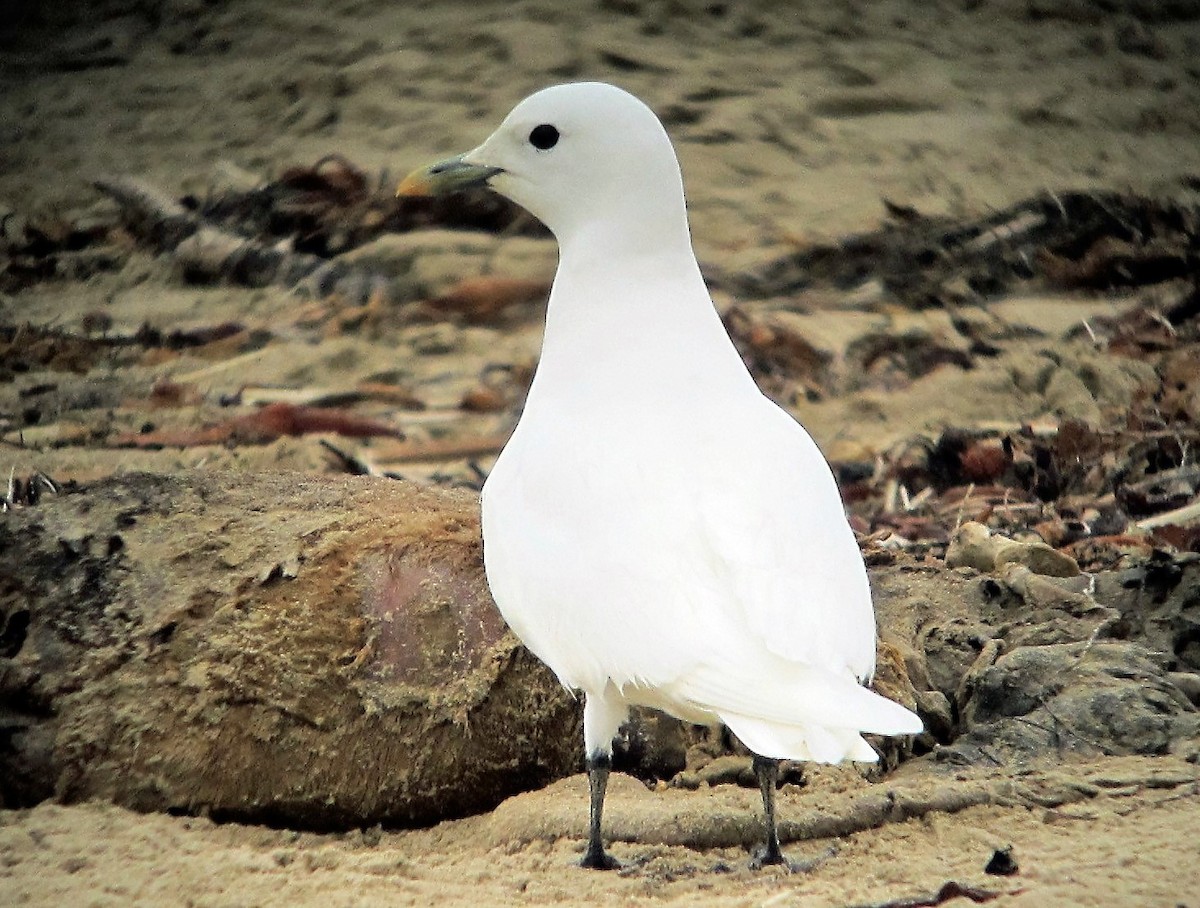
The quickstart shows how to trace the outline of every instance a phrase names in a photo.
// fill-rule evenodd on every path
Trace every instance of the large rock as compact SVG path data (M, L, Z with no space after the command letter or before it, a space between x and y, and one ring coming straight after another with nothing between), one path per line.
M476 500L472 494L422 490L404 483L360 478L196 473L178 476L125 475L0 516L0 787L5 807L28 804L52 795L65 800L102 798L143 810L209 811L215 816L315 827L335 827L378 822L421 823L489 808L506 796L575 770L579 760L578 706L506 630L488 595L481 564Z
M1050 752L1061 756L1070 753L1135 754L1158 755L1177 750L1185 756L1194 756L1200 733L1200 715L1178 683L1145 648L1135 643L1080 643L1018 647L968 678L969 697L965 707L967 732L953 745L957 753L976 760L1000 753L1027 758Z
M200 473L170 477L130 474L0 516L0 792L7 807L46 799L104 798L141 809L207 811L217 816L327 828L386 822L421 823L490 808L506 796L576 771L580 765L579 704L505 631L482 576L475 497L388 481L309 476ZM953 765L1056 759L1064 752L1175 754L1200 760L1196 620L1200 559L1169 559L1090 579L1046 577L1013 562L994 576L902 559L871 571L881 634L876 688L918 710L928 728L914 748ZM702 750L709 760L722 752L721 741L657 716L635 713L616 762L645 778L672 778ZM886 768L911 753L906 740L879 740Z
M1187 556L1124 571L1096 575L1091 591L1071 589L1073 578L1044 577L1012 563L999 580L965 568L950 570L931 565L901 565L872 572L879 624L902 647L917 706L929 733L918 740L918 753L932 748L934 757L955 764L993 765L1059 758L1065 753L1121 755L1174 753L1200 761L1200 715L1191 692L1200 688L1200 679L1189 659L1196 603L1200 600L1200 560Z

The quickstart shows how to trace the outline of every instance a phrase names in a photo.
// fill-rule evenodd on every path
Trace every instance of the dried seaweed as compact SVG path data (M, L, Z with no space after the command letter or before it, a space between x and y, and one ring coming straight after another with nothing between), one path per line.
M120 342L109 338L83 337L71 334L59 328L28 325L0 324L0 382L12 381L16 375L43 369L62 372L85 373L97 363L111 356Z
M1101 431L1068 419L1057 426L1018 426L1010 430L949 428L934 440L918 438L881 455L876 465L835 464L857 531L876 542L890 540L891 546L941 548L953 529L965 520L975 520L1011 531L1032 531L1054 547L1073 547L1090 540L1089 560L1110 564L1125 552L1132 538L1121 535L1136 523L1144 531L1152 530L1155 544L1198 552L1200 515L1200 470L1190 452L1200 449L1200 426L1160 433L1129 429ZM1100 550L1111 553L1107 561Z
M966 293L975 298L996 298L1024 282L1036 281L1049 287L1100 289L1160 282L1200 273L1200 205L1110 192L1056 194L1047 193L1021 202L983 218L924 217L911 211L873 232L799 250L750 272L726 275L715 282L745 299L787 296L820 284L848 290L872 280L879 281L891 298L913 308L924 308L958 300Z
M521 209L491 192L479 190L434 199L396 198L386 174L374 179L340 155L331 155L309 166L288 167L278 178L252 190L228 190L202 198L187 196L179 201L134 177L110 176L95 180L95 186L119 204L123 221L138 240L173 256L186 280L202 283L225 281L252 287L275 285L290 288L304 287L317 297L337 296L356 306L378 298L399 301L413 296L409 286L361 264L340 260L336 257L388 232L402 232L433 226L546 236L546 228Z
M1006 895L1017 894L1021 890L1007 892L988 890L963 884L956 881L947 881L936 892L917 896L903 897L856 907L860 908L931 908L942 905L952 900L963 898L977 904L989 902Z
M1114 563L1135 545L1195 550L1200 539L1192 506L1200 497L1200 210L1195 203L1114 193L1068 193L1039 195L981 219L926 217L911 209L888 205L894 221L874 232L796 251L749 273L715 276L713 282L739 299L726 313L726 325L751 369L766 388L784 400L820 399L867 387L885 390L907 386L939 368L973 369L981 357L1003 356L1009 343L1029 336L990 319L987 300L1008 295L1112 292L1122 300L1121 311L1084 320L1062 338L1083 348L1141 361L1137 390L1123 413L1102 402L1107 373L1086 363L1066 376L1097 410L1093 419L1053 417L1060 409L1050 403L1037 425L948 426L935 436L914 438L866 462L835 463L855 528L874 545L940 552L953 529L964 520L983 521L996 528L1037 533L1051 545L1076 548L1094 565ZM882 328L860 335L839 352L830 353L804 335L807 310L828 307L880 310ZM899 309L946 308L950 319L931 318L914 329L891 315ZM1047 377L1064 370L1050 350Z
M545 236L545 228L521 209L494 193L481 189L440 198L396 198L392 182L386 174L373 178L341 155L329 155L308 166L294 166L261 187L244 192L231 190L203 199L187 196L183 202L207 223L259 240L291 238L297 251L328 257L350 250L386 232L403 232L432 226Z
M96 272L116 270L123 261L126 253L113 240L111 233L112 224L101 219L73 220L50 213L26 220L13 212L0 211L0 292L16 292L33 284L55 278L85 278Z
M292 288L309 285L319 297L337 293L352 302L363 303L376 294L387 294L391 282L370 269L272 245L209 225L203 218L154 188L134 178L110 177L96 181L96 186L119 203L125 222L134 235L157 250L171 254L186 279L203 284L225 280L251 287L277 285Z

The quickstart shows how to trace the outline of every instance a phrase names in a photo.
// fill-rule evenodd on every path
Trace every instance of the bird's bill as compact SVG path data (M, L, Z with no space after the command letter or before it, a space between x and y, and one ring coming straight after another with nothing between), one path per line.
M472 163L465 160L466 154L455 157L426 166L413 171L400 183L396 191L397 197L426 197L444 194L486 184L490 178L502 172L502 168Z

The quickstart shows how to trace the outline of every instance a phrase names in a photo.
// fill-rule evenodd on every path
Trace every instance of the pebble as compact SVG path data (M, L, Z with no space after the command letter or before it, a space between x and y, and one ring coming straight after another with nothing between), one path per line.
M947 568L968 567L990 574L1009 564L1021 565L1038 575L1057 577L1073 577L1082 573L1076 560L1044 543L1017 541L991 532L987 527L975 522L966 522L956 530L950 541L945 560Z
M751 758L737 755L725 755L713 759L697 772L698 778L710 786L722 784L735 784L753 788L757 783L752 764Z
M452 325L445 323L438 323L413 334L410 339L410 344L414 352L421 355L440 355L454 352L459 348L460 339L458 330Z

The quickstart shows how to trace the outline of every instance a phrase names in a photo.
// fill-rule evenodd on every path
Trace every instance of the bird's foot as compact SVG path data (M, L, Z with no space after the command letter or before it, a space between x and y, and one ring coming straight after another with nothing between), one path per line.
M579 863L579 867L596 870L618 870L622 867L621 863L605 851L602 847L594 848L589 846Z
M785 866L788 872L794 874L808 874L833 857L839 852L833 845L820 854L813 857L794 861L788 858L777 846L773 852L768 846L764 845L755 849L750 864L751 870L758 870L770 865Z
M795 872L800 869L797 865L793 864L779 848L778 844L764 845L756 848L751 857L750 866L751 870L758 870L764 867L775 865L784 866L790 872Z

